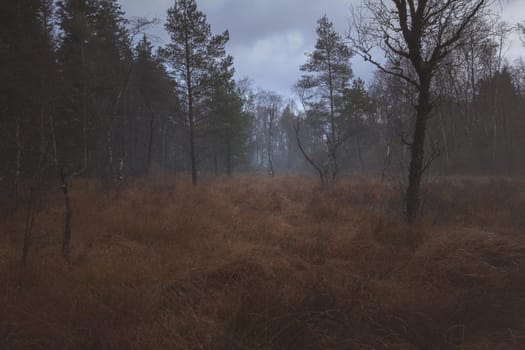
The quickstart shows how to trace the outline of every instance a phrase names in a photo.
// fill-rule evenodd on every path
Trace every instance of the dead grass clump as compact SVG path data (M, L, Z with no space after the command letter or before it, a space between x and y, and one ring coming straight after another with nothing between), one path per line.
M424 202L424 211L428 220L435 224L458 224L466 226L475 226L479 228L494 227L492 228L521 229L525 226L525 220L520 210L525 204L525 183L520 180L501 178L445 178L429 183L425 191Z
M320 190L313 180L293 177L273 178L239 177L206 181L194 189L187 180L160 176L136 180L108 195L102 192L102 186L94 181L75 181L73 189L73 244L71 264L65 264L59 255L64 209L60 195L47 197L34 225L35 238L26 270L19 265L23 211L13 213L10 220L1 222L0 253L0 349L303 349L459 349L520 349L525 341L525 279L522 268L525 261L525 239L517 212L525 203L523 182L507 179L439 179L429 184L422 221L414 227L405 225L393 185L372 179L349 179Z
M342 207L340 202L333 198L329 198L325 193L320 193L314 195L309 201L305 209L305 214L314 221L319 222L325 222L339 219L341 215Z
M449 233L429 235L424 242L402 268L398 269L379 285L377 299L382 300L386 315L395 315L403 325L402 329L394 328L407 340L421 348L431 348L436 346L444 348L468 347L473 343L491 342L490 332L500 333L498 340L509 348L518 348L518 343L508 334L502 337L506 329L515 329L518 334L523 331L520 321L524 307L525 278L516 275L523 268L522 264L525 257L525 242L521 240L517 247L514 240L476 231L458 231ZM501 251L506 251L502 259Z
M401 249L406 248L415 249L424 241L426 233L425 232L425 228L421 226L411 226L397 218L383 217L373 219L371 230L376 241L381 244L398 247Z

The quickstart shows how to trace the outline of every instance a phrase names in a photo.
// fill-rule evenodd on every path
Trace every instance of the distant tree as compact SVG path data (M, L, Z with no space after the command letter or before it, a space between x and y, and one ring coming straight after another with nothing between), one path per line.
M310 120L321 133L321 140L326 144L327 161L313 165L314 160L310 156L310 163L324 173L321 177L322 182L333 181L337 176L339 168L338 159L338 150L347 138L347 131L342 121L345 104L345 94L353 75L350 63L352 53L339 34L335 30L333 24L326 15L318 19L316 32L318 36L314 51L308 55L308 62L300 67L303 74L297 85L305 111L305 117Z
M120 115L122 111L121 97L127 80L129 68L132 59L128 33L125 26L126 21L116 0L66 0L58 2L58 17L62 40L58 52L59 62L62 73L63 85L60 118L57 122L62 161L68 164L68 168L78 174L89 172L111 179L117 174L117 160L124 157L122 147L114 147L121 142L117 130L122 129L123 119Z
M52 4L48 1L36 1L22 0L14 2L1 2L0 7L0 135L2 139L0 150L3 165L0 169L0 184L13 189L15 203L18 196L18 187L21 177L31 177L36 170L36 165L45 152L47 140L49 139L49 117L51 113L55 85L53 81L56 75L53 34L50 24L52 13Z
M525 22L521 22L523 23L519 23L517 26L521 41L525 47Z
M131 97L130 103L133 109L133 115L130 119L129 131L132 135L132 148L134 155L132 162L133 173L138 174L149 173L152 169L152 165L155 158L155 152L160 165L165 162L166 148L165 132L168 125L174 122L169 118L177 109L177 100L175 83L171 78L165 68L162 58L153 52L153 46L145 34L144 35L135 48L135 57L131 71L129 93Z
M280 123L280 119L283 107L282 97L275 92L267 91L260 91L256 96L256 117L260 134L264 143L265 155L269 175L273 177L275 173L274 155L277 138L278 128Z
M354 21L350 39L356 52L383 71L406 81L417 89L418 98L414 120L413 137L409 142L411 153L411 160L409 168L409 178L406 196L406 215L409 223L414 223L418 215L420 204L420 187L423 174L430 164L425 158L425 144L427 123L435 102L432 95L432 86L437 72L447 57L464 44L465 33L475 20L484 15L491 0L426 0L422 1L410 0L391 0L387 2L378 0L366 0L362 3L368 14L354 12ZM386 54L386 62L384 63L374 58L371 51L376 47L380 47ZM402 63L407 61L410 65L407 71ZM368 17L371 20L361 20Z
M165 48L165 52L177 79L183 87L186 112L189 131L192 182L195 186L198 181L198 157L196 147L197 130L199 125L196 116L196 108L202 101L208 91L209 78L212 71L226 60L230 60L225 51L225 46L229 38L228 30L219 35L212 35L211 28L207 22L205 14L197 9L196 0L176 0L174 5L168 11L168 19L166 25L166 29L170 35L171 42Z
M509 69L505 67L500 71L496 72L493 76L479 81L479 97L476 101L476 111L479 116L480 125L483 132L472 136L476 137L477 145L489 145L489 147L480 147L480 152L483 151L487 153L483 162L492 164L492 168L507 171L513 170L516 166L519 152L515 149L516 145L522 137L515 134L517 130L523 130L522 116L518 114L520 99L516 88L513 83Z
M71 236L72 207L70 203L70 191L73 177L89 173L103 177L106 185L117 179L118 165L124 158L124 147L115 147L121 144L125 118L121 118L123 92L127 83L129 67L132 59L129 37L123 13L117 0L64 0L57 2L57 14L61 37L61 41L58 51L58 63L62 79L60 107L54 128L57 153L57 169L63 193L66 212L66 219L62 252L65 258L69 260Z
M286 153L282 155L286 169L290 170L298 168L301 163L302 157L298 148L294 129L297 121L297 108L294 100L287 102L284 108L280 119L279 128L282 135L282 141Z
M376 140L375 134L378 132L378 126L372 117L375 111L375 105L373 101L370 97L366 88L364 81L360 79L356 79L352 83L351 87L348 88L344 95L344 99L345 103L343 109L341 123L346 130L347 135L346 139L350 139L345 144L353 145L356 151L358 160L362 171L365 171L366 167L364 154L365 152L365 143L372 143L369 145L371 149Z
M51 122L54 106L56 80L55 47L52 24L53 10L53 2L46 0L34 1L22 0L21 1L0 3L0 156L2 160L0 168L0 191L11 201L13 210L19 209L19 203L25 203L25 226L22 253L22 264L26 264L31 243L33 224L38 214L43 190L49 186L48 180L52 179L53 167L51 147Z
M219 175L220 163L224 160L225 169L227 175L232 175L235 166L241 164L246 161L248 143L249 129L251 121L250 114L243 110L243 99L236 83L232 78L228 79L217 79L214 84L213 92L209 102L209 116L204 127L205 134L211 148L211 155L213 158L213 167L216 175Z
M412 112L415 92L413 87L405 81L380 71L377 71L371 84L370 89L370 95L374 102L375 108L375 117L380 128L383 150L382 176L403 173L408 166L407 155L407 145L402 142L406 133L410 126L410 115Z

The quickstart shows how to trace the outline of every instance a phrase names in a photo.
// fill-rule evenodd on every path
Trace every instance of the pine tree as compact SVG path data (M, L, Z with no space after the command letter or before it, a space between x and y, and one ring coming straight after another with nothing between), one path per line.
M61 159L78 173L88 171L112 176L115 172L116 157L123 158L121 147L115 148L115 143L121 143L122 133L116 132L123 127L121 113L123 91L127 83L127 77L131 60L131 52L123 14L116 0L65 0L58 2L58 14L59 24L62 34L62 40L58 53L63 82L61 120L57 123L62 152Z
M38 160L44 156L46 139L48 139L48 117L50 113L53 92L51 78L55 76L54 68L54 45L50 23L52 12L51 3L46 0L38 1L23 0L19 1L4 1L0 5L0 137L3 141L0 146L0 155L4 161L0 173L0 182L14 184L15 194L19 177L33 175Z
M132 168L135 174L149 173L155 158L155 153L160 164L164 164L166 156L166 128L171 122L170 117L176 109L178 100L177 100L175 84L168 74L161 58L158 54L153 53L153 46L145 34L135 49L135 59L131 77L130 92L132 99L131 103L135 111L135 115L129 128L134 141L132 151L134 156Z
M197 9L196 0L176 0L174 5L168 11L168 17L166 28L170 35L171 43L166 46L165 52L172 66L177 80L182 86L186 106L187 124L189 131L190 150L192 177L192 183L196 186L198 178L197 131L200 125L196 113L203 105L203 101L209 91L210 76L215 69L223 64L225 60L232 60L225 54L225 46L229 38L228 30L219 35L212 35L211 28L207 22L205 14Z
M224 161L227 175L231 175L236 164L241 164L246 161L248 137L250 122L250 115L243 110L244 104L234 80L224 83L224 81L218 80L211 100L210 117L206 128L213 152L215 173L218 174L218 159L221 154Z
M307 117L316 124L322 135L323 140L326 145L328 156L328 163L324 166L319 166L325 173L323 181L336 179L338 170L337 151L345 140L345 130L340 122L345 103L345 92L353 75L350 63L352 53L336 31L332 22L325 15L318 20L316 32L318 36L314 51L308 55L308 62L300 68L304 74L296 85L301 92L304 107L308 108Z

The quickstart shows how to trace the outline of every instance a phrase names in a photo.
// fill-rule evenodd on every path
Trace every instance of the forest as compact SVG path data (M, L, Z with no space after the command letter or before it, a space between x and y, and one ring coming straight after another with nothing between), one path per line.
M287 95L261 87L249 77L239 78L229 49L229 28L212 28L199 0L172 0L163 18L127 16L119 0L19 0L0 2L0 349L523 349L525 345L525 159L525 59L508 54L512 50L525 53L525 23L508 23L499 16L507 1L475 0L362 0L340 8L348 13L348 31L339 32L329 16L320 12L315 28L315 44L296 68L299 76ZM353 66L360 59L375 69L371 79L364 79ZM153 33L161 27L169 41L159 42Z

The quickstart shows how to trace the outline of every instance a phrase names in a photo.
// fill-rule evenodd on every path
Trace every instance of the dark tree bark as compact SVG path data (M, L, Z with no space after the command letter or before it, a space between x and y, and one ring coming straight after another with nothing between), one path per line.
M150 118L149 129L148 148L147 169L147 173L149 174L151 173L152 161L153 140L154 122L154 115L150 108Z
M427 82L419 91L417 111L412 144L410 145L411 159L409 169L409 181L406 196L406 213L408 222L413 223L417 218L420 205L420 189L422 176L424 171L425 145L425 141L428 117L431 111L430 90L430 86ZM428 77L424 79L429 81Z
M62 248L62 254L68 263L70 260L70 250L72 234L71 226L73 213L70 202L70 197L69 195L71 183L64 169L63 166L60 170L61 189L63 193L64 202L65 208L65 217L64 232Z
M430 164L431 160L425 162L425 143L427 124L433 105L432 86L434 77L443 61L454 51L465 44L464 37L477 17L483 16L490 0L391 0L387 2L380 0L364 0L364 7L372 16L372 21L362 22L363 15L354 11L354 23L349 37L354 46L354 51L373 64L381 71L406 81L416 88L418 95L411 142L406 142L410 146L411 156L406 197L406 213L407 221L412 224L417 220L420 204L420 188L423 174ZM373 58L371 52L374 47L379 47L387 53L387 63L381 63Z

